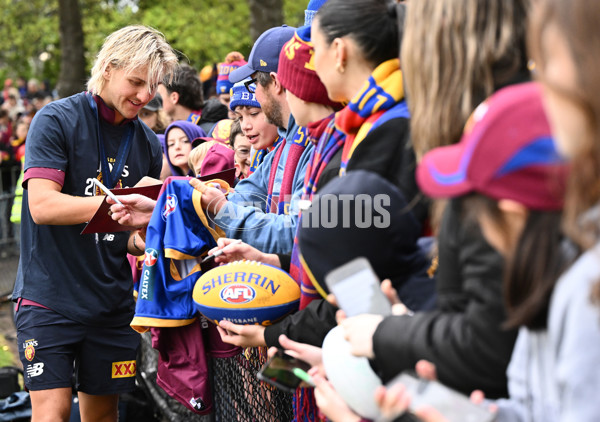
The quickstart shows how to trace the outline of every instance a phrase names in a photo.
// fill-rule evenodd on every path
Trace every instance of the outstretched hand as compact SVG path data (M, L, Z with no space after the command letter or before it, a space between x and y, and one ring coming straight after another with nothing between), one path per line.
M208 255L211 255L221 249L223 253L215 258L215 262L219 264L242 260L248 260L262 262L263 254L262 252L246 243L233 243L237 240L228 238L221 238L217 240L217 247L209 250Z
M235 324L230 321L223 320L219 322L217 329L221 337L222 341L236 346L245 347L253 347L266 346L264 335L265 326L256 325L243 325Z
M112 219L122 225L132 226L140 228L146 226L149 222L156 203L157 202L143 195L135 194L128 195L121 195L117 197L123 205L116 204L109 196L106 201L111 205L109 215L110 213Z
M350 350L353 355L358 356L363 356L372 359L374 358L373 343L373 336L378 326L383 319L383 316L371 314L363 314L344 319L340 324L344 330L344 337L350 344Z
M312 378L316 386L314 392L315 398L317 405L323 414L330 420L334 422L360 422L361 417L352 411L335 389L331 383L316 371L315 367L310 369L309 374Z
M192 178L189 183L197 190L202 193L201 201L201 205L203 209L214 215L216 215L225 204L227 199L224 193L219 189L212 187L196 178Z
M246 243L236 243L236 239L224 238L220 238L217 242L218 246L208 251L208 255L212 255L219 250L222 250L222 255L215 257L215 262L219 264L223 264L236 261L243 260L255 261L264 263L281 268L281 263L277 254L266 254Z

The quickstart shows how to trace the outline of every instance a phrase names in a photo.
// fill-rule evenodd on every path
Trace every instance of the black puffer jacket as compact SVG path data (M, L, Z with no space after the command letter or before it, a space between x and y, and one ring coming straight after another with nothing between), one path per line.
M439 381L468 395L475 389L482 389L488 397L502 397L507 395L507 381L505 373L516 337L516 330L506 331L500 327L505 318L502 292L503 274L503 258L487 244L478 226L473 223L465 223L461 215L461 200L455 200L449 203L444 213L439 236L439 271L437 275L437 292L438 308L434 311L416 313L413 317L405 316L388 317L378 327L373 338L376 366L385 382L403 370L414 369L416 362L421 359L429 360L436 365Z
M409 120L405 118L393 118L370 132L355 150L352 158L349 162L347 169L349 173L356 170L365 170L378 174L400 189L410 206L408 207L418 222L423 223L427 213L427 205L415 182L415 156L409 141ZM304 309L272 325L265 328L265 339L268 346L279 346L278 337L283 334L296 341L321 346L323 340L330 329L336 326L335 315L337 308L322 300L314 300ZM341 150L328 164L319 180L317 194L329 181L338 177L341 159ZM285 264L283 257L279 256L283 265L289 265L289 259ZM333 239L331 246L336 248L336 243Z

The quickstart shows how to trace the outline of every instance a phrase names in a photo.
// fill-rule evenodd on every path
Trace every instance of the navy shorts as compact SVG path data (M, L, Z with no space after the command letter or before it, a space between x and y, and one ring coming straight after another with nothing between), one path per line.
M131 391L135 388L136 358L140 336L130 326L114 327L92 327L75 322L49 309L36 306L25 305L20 307L16 315L17 337L20 359L23 364L26 388L33 391L67 387L72 387L73 374L75 374L75 386L78 391L94 395L103 395L118 394Z

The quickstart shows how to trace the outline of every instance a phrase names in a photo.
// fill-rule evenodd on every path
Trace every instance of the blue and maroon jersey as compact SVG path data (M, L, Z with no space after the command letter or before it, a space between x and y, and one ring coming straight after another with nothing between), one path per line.
M197 314L192 297L192 293L195 283L202 273L202 269L196 259L217 245L216 241L220 235L212 229L202 209L200 201L200 193L191 186L187 177L170 177L165 181L147 229L144 265L139 283L135 313L131 326L141 333L151 327L171 327L187 325L193 322Z

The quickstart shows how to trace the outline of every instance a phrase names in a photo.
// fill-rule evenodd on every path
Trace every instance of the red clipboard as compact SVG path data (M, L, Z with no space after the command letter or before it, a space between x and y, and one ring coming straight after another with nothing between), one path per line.
M84 228L80 234L107 233L136 230L137 227L122 225L112 219L108 214L109 209L111 205L107 201L105 197L102 203L92 218ZM130 188L112 189L111 192L116 195L140 194L150 198L156 200L163 185L161 184L147 186Z
M235 168L231 168L226 170L208 175L198 177L199 180L203 181L207 181L211 180L218 179L222 180L228 183L231 188L235 183Z
M80 234L108 233L124 231L129 231L137 229L137 227L122 225L112 219L108 214L110 205L105 198L100 206L92 218L84 228ZM157 199L163 185L157 184L149 186L117 189L112 189L111 192L116 195L140 194L155 200ZM223 171L200 177L197 179L204 181L218 179L223 180L233 187L235 180L235 168L231 168Z

